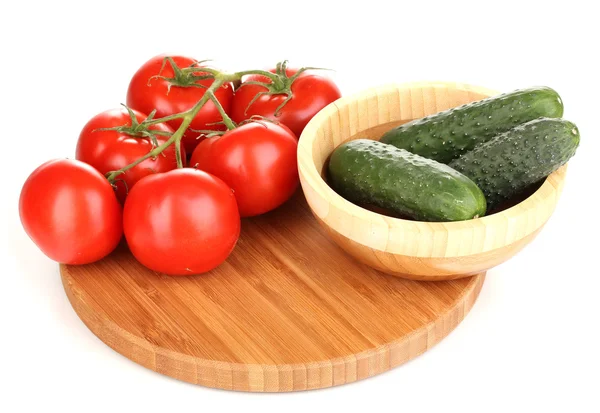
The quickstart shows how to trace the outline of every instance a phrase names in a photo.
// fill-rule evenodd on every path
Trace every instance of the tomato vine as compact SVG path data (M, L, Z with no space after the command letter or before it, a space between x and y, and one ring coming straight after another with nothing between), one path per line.
M171 86L182 87L205 87L194 83L199 80L214 79L213 83L207 88L205 93L202 97L193 107L186 111L155 119L153 112L141 123L133 124L129 127L123 126L114 129L122 130L134 136L148 136L152 141L154 148L144 156L118 170L109 172L105 175L110 183L114 183L118 176L149 158L153 158L161 154L165 149L174 144L176 149L177 168L183 168L183 162L181 154L181 141L185 132L194 118L210 98L222 117L222 122L230 131L237 126L227 114L216 96L215 91L224 84L240 82L245 75L258 75L266 77L270 82L253 81L248 83L262 85L266 90L260 94L285 94L287 99L278 107L278 111L292 98L291 86L299 74L307 70L319 68L305 67L300 69L295 75L288 77L286 73L287 61L279 62L275 73L257 69L241 71L233 73L226 73L213 68L198 66L205 61L200 61L186 68L179 68L170 57L165 57L163 61L163 68L168 62L173 69L174 75L171 79L158 74L154 77L163 79L169 83L169 91ZM148 131L148 126L167 122L181 118L182 123L174 133L163 143L158 145L154 136ZM215 132L213 131L200 131L204 132Z

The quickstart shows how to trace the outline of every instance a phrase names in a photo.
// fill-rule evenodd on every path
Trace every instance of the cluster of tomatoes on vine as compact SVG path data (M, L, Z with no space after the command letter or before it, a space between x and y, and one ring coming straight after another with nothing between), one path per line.
M296 155L298 138L309 120L321 109L341 96L338 88L330 79L308 68L289 69L284 61L270 71L254 70L226 73L185 56L156 56L141 66L130 81L125 107L101 112L86 123L80 134L76 148L76 159L59 159L46 162L34 170L23 185L19 203L21 221L28 235L47 256L57 262L74 265L94 262L110 254L124 237L130 250L137 260L152 270L171 275L203 274L221 264L233 250L240 235L241 219L266 213L280 206L294 194L299 184Z

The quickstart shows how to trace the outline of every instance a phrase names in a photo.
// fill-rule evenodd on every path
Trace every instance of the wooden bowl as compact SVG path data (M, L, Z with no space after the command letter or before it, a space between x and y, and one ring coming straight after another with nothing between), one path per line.
M388 130L403 123L456 106L497 94L491 90L459 83L437 82L423 82L379 87L351 96L342 98L326 107L309 122L299 140L298 161L301 184L306 198L313 214L335 242L343 249L358 260L385 273L416 280L444 280L460 278L483 272L502 263L517 253L536 236L553 212L563 187L566 171L566 165L549 176L533 194L510 208L484 217L467 221L436 223L414 221L390 217L358 206L343 198L331 189L324 178L328 158L336 147L347 141L362 138L378 139Z

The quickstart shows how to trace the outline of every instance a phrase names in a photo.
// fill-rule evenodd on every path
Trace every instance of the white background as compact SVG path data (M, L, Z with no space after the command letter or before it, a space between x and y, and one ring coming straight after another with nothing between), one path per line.
M411 412L550 411L599 412L600 369L598 327L600 285L598 203L599 117L598 14L582 2L422 2L376 1L347 2L305 1L206 2L202 1L132 2L105 0L101 2L3 2L0 11L1 200L0 369L0 412L59 410L65 412L259 411L263 412L396 410ZM21 185L29 173L42 162L55 157L73 157L78 131L92 115L122 103L131 74L147 59L161 52L189 54L199 59L210 58L230 70L269 66L286 57L294 64L336 68L335 79L346 94L385 83L424 80L462 81L503 91L543 84L557 89L565 102L565 117L577 123L583 136L579 151L570 164L566 186L556 212L538 238L514 259L490 271L478 301L464 322L440 344L422 356L386 374L341 387L301 393L266 395L219 391L183 383L142 368L108 348L80 322L63 293L57 265L41 254L22 230L16 205Z

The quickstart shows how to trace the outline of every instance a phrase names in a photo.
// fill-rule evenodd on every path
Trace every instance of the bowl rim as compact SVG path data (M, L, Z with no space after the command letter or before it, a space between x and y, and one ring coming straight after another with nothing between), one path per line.
M324 123L338 114L340 110L359 100L364 100L391 92L398 93L405 89L429 87L438 88L453 88L488 96L496 95L502 93L495 90L463 83L442 81L419 81L415 82L391 83L361 91L341 98L325 107L308 123L300 137L298 145L298 166L303 188L306 194L305 184L309 186L328 203L328 210L332 207L346 212L354 219L367 221L376 226L382 225L390 230L398 229L428 233L471 230L475 226L493 227L524 216L529 216L541 209L550 208L544 215L544 220L523 233L506 240L505 246L534 232L544 224L552 213L564 182L567 168L567 163L548 176L535 192L514 206L493 214L465 221L432 222L408 220L385 215L366 209L347 200L332 189L322 177L315 164L313 156L313 146ZM348 234L325 219L310 205L314 213L331 228L343 235L352 239ZM414 256L432 257L431 253L416 254L410 253ZM355 132L352 136L357 134L376 125L369 125L368 127ZM493 248L483 248L479 252L489 251L498 247L497 245ZM387 248L379 248L368 244L370 248L387 251ZM367 245L359 239L354 239L358 244Z

